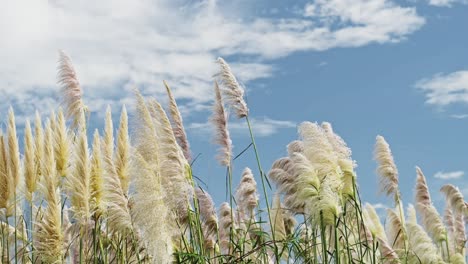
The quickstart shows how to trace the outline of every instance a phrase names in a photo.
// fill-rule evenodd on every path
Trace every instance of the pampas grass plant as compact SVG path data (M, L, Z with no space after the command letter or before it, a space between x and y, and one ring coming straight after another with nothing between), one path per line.
M217 61L219 71L214 81L212 125L215 131L215 141L219 146L218 161L226 170L227 201L217 205L208 193L210 189L194 176L190 146L176 99L167 83L163 82L168 96L167 113L157 98L144 96L135 88L135 114L127 113L126 106L122 107L118 128L114 130L111 107L106 109L103 130L96 129L91 141L88 120L93 113L87 111L75 70L69 57L60 52L58 80L64 111L53 109L44 127L38 110L35 115L33 129L27 120L23 132L18 132L13 107L9 110L6 133L0 133L0 250L2 263L221 263L372 263L448 263L466 263L466 221L468 214L467 204L459 188L451 184L442 185L441 191L447 200L443 220L432 200L428 181L420 168L416 166L415 207L410 206L405 218L403 210L404 201L399 188L398 170L389 145L382 136L377 136L374 153L381 192L393 199L387 210L387 219L383 221L371 204L362 205L357 182L356 163L344 139L337 134L331 123L302 122L298 128L298 137L285 146L284 155L272 163L267 176L262 167L243 87L226 61L220 57ZM228 124L230 110L237 118L245 119L248 129L258 174L245 168L233 195L233 182L237 161L234 157ZM23 144L18 144L18 135L24 135ZM246 148L239 156L250 149Z

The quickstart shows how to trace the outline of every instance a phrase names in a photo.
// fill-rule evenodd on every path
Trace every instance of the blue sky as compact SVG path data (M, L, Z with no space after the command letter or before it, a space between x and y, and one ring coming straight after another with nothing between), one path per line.
M357 173L363 199L372 203L385 203L386 199L377 193L377 178L372 153L376 135L382 134L391 145L400 174L400 184L405 202L412 202L416 164L422 168L431 187L433 198L441 206L440 185L453 182L468 196L468 184L465 173L468 169L468 33L468 2L461 0L326 0L282 1L278 0L198 1L179 0L173 1L100 1L98 5L92 1L9 1L0 3L0 91L3 96L0 112L4 115L10 103L14 107L20 122L33 115L36 108L46 115L58 105L56 78L57 49L62 49L70 55L76 67L84 92L84 99L91 108L95 127L101 127L105 106L111 104L117 121L118 109L125 103L131 110L133 101L131 88L137 86L145 93L166 101L162 80L167 80L172 87L181 107L194 154L202 153L194 166L194 173L204 181L218 204L224 200L224 170L215 161L216 146L212 144L211 130L207 123L213 98L213 75L216 71L215 59L220 55L226 59L247 89L247 97L264 169L268 169L274 160L286 155L285 145L297 138L296 125L303 121L329 121L353 150L353 157L358 163ZM250 142L243 122L232 119L230 125L236 154ZM248 165L258 177L255 159L250 151L235 161L235 183L243 168Z

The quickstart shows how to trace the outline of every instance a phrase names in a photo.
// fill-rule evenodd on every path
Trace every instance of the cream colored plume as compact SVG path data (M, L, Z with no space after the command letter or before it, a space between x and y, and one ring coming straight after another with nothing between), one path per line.
M182 117L175 99L170 88L164 80L164 84L168 95L169 101L169 111L172 121L172 126L174 135L176 138L177 142L181 148L187 161L191 161L190 145L184 128L183 121Z
M248 116L249 110L244 100L244 89L240 85L232 72L230 67L223 58L220 57L216 60L220 67L220 72L217 74L221 83L224 88L222 90L224 98L226 99L230 107L234 108L235 111L238 118L242 118Z
M120 179L117 173L115 164L114 163L114 146L113 129L112 116L110 106L108 106L106 112L104 135L104 137L101 142L102 144L104 167L104 194L103 198L106 202L107 208L107 222L112 233L119 232L126 234L133 231L132 220L127 193L124 193ZM155 138L148 134L148 138L150 139Z
M222 166L230 166L231 162L232 154L232 143L227 126L228 119L227 118L221 96L220 90L216 81L215 83L215 102L213 108L213 113L210 120L214 126L215 130L215 142L220 146L218 151L218 155L217 157Z
M217 217L214 203L211 197L206 191L201 189L202 188L198 188L194 191L196 191L196 196L198 200L200 211L201 220L202 220L206 228L205 233L213 235L217 232L218 228L218 219Z
M382 263L385 264L397 264L401 263L401 262L398 255L389 244L387 241L380 238L378 238L379 248Z
M71 145L69 136L69 132L66 125L66 121L61 108L59 109L57 121L56 126L54 131L55 145L55 156L56 162L57 172L59 176L67 176L70 156L70 145Z
M73 213L74 217L80 224L85 225L91 218L91 210L90 204L91 192L90 187L91 189L90 157L89 156L87 136L85 131L81 131L78 135L77 141L74 150L73 165L74 163L70 177L67 177L67 190L71 201L71 210ZM80 118L84 119L84 113L82 113Z
M297 152L302 153L304 150L304 145L302 141L298 140L293 140L295 141L290 142L287 146L288 155L291 156L292 154Z
M375 209L371 204L367 203L365 205L365 212L366 210L368 216L371 223L371 231L374 235L374 236L383 240L387 241L387 237L385 231L385 230Z
M26 188L26 198L31 204L33 200L33 195L36 190L37 184L37 174L35 159L35 150L34 141L30 124L28 119L25 126L24 145L24 176Z
M136 90L137 103L138 129L135 139L137 143L136 149L148 164L151 164L156 174L161 175L161 182L166 194L165 199L166 204L170 207L171 212L176 212L181 223L187 222L187 214L188 204L193 194L193 189L191 184L190 167L175 139L170 122L161 106L156 100L151 99L147 104L137 89Z
M397 168L393 159L392 153L389 145L382 136L377 136L376 141L374 153L374 159L378 162L377 172L380 177L380 190L388 196L392 194L397 204L399 200L398 177L398 172Z
M132 167L134 177L135 191L134 197L136 202L132 205L132 213L134 216L135 223L139 230L148 251L152 257L152 262L160 264L171 263L173 259L172 252L173 254L172 237L179 234L175 230L175 222L170 220L172 218L164 200L165 195L161 181L161 177L165 176L154 172L156 171L150 164L149 165L139 153L134 153L136 166Z
M463 195L460 191L456 186L449 184L445 184L440 190L441 192L445 194L446 200L452 209L455 213L460 215L464 215L468 213L467 211L468 209L464 201L464 199Z
M130 182L130 176L129 172L130 162L131 161L130 156L130 143L128 131L128 119L127 112L125 106L123 106L120 119L119 129L118 129L115 159L115 163L116 171L118 175L122 186L124 194L128 194Z
M274 236L275 240L279 241L284 240L286 236L285 223L283 216L284 216L283 211L280 200L280 196L279 194L275 194L273 200L273 205L271 211L270 209L270 214L271 214L270 218L273 224L271 225L273 229L271 232L275 234Z
M8 154L3 133L0 137L0 208L4 208L7 209L7 213L9 211L11 199L13 195L12 189L13 181L9 176L8 161Z
M64 105L67 118L72 119L73 127L78 127L80 119L80 113L87 113L87 108L84 104L82 100L82 95L83 93L75 70L72 64L70 57L63 52L64 51L59 51L58 82L61 88L62 98L62 104Z
M14 113L12 108L10 107L9 111L8 128L8 170L10 179L12 180L11 191L16 196L16 189L20 181L21 169L19 147L17 135L16 130L15 118Z
M286 184L279 189L285 190L285 205L290 209L296 210L298 214L299 213L304 212L306 203L313 197L318 196L321 188L321 184L318 173L316 169L302 153L295 153L290 157L293 162L292 177L293 181L292 185Z
M257 185L251 170L249 168L245 168L242 174L241 180L237 188L236 193L236 200L238 207L249 221L251 219L254 217L254 210L258 203Z
M321 126L329 142L330 143L340 159L351 159L351 155L352 153L350 148L348 147L343 139L333 131L332 125L328 122L322 122Z
M405 241L404 234L406 233L404 224L402 223L401 218L397 210L387 209L387 215L386 232L388 239L389 242L393 244L389 245L397 251L401 250L405 250Z
M415 196L416 194L416 208L421 216L422 224L425 229L431 236L434 240L438 242L442 241L446 239L447 232L440 216L436 209L432 203L429 192L425 177L422 171L419 167L416 167L417 176L416 187Z
M289 210L291 210L295 213L304 213L304 196L306 200L311 194L317 194L320 183L315 171L305 156L300 153L293 153L292 156L295 159L288 157L280 158L274 162L271 169L268 174L269 179L276 184L277 190L282 194L284 194L284 199L285 207Z
M230 254L232 250L232 244L230 239L231 237L231 231L234 236L236 228L232 220L233 220L232 212L231 208L228 203L224 202L226 203L222 203L219 209L219 235L221 252L224 254Z
M417 179L416 180L416 186L415 195L416 207L420 206L428 206L432 205L432 203L430 195L425 176L420 168L416 166Z
M58 187L58 178L56 174L56 168L53 148L51 144L53 140L52 130L49 122L47 121L45 135L45 151L42 192L47 203L47 207L42 213L42 220L36 223L35 240L35 249L43 263L62 263L62 258L65 252L65 244L63 231L61 223L61 211L60 190Z
M114 132L113 127L112 114L111 107L108 105L106 109L105 122L104 132L103 141L104 141L103 148L104 155L108 158L112 160L114 159L114 138L113 134Z
M101 151L100 136L97 128L94 133L93 143L92 148L91 167L90 174L90 204L92 212L97 218L104 214L106 209L106 205L104 199L104 172L103 157Z
M440 264L444 263L441 257L438 253L437 247L433 244L431 239L421 226L420 226L414 221L408 221L406 225L409 243L409 247L410 251L408 255L408 263L412 264L421 263L435 263L433 264L440 263ZM414 207L412 210L414 211Z
M35 121L35 134L34 151L35 149L34 157L36 172L37 181L40 181L42 174L42 160L44 157L44 132L43 130L41 118L38 112L36 110Z
M169 120L165 112L159 103L156 100L152 99L148 103L151 116L155 125L158 142L157 153L153 153L153 155L157 155L159 162L159 172L162 178L162 184L166 193L166 204L173 207L171 208L178 213L179 220L183 222L185 221L187 216L188 202L192 199L194 190L193 189L191 181L190 167L175 139Z
M156 129L148 107L144 98L136 88L134 91L136 99L136 117L137 119L135 133L135 137L134 135L136 145L135 146L138 151L148 163L153 164L157 167L159 167L159 156L154 154L159 152L159 142L158 142Z
M467 241L465 229L465 225L463 220L463 216L455 213L454 218L454 226L453 241L455 248L455 252L465 255L466 241Z
M339 216L341 214L342 210L340 203L340 197L333 191L332 187L329 183L327 177L322 181L318 195L314 195L305 201L305 215L310 218L313 227L317 227L322 224L326 226L330 225L334 225L336 220Z
M107 155L103 155L104 163L104 194L103 198L106 202L107 214L107 223L111 232L115 232L128 233L133 230L131 213L130 213L128 197L123 192L120 180L118 176L112 159ZM104 146L104 150L106 149Z
M351 157L351 149L348 147L343 139L333 131L331 124L327 122L323 122L321 126L329 142L332 146L338 158L338 163L343 173L343 188L342 192L352 198L355 194L355 183L356 175L353 169L357 166Z
M343 174L338 162L338 158L324 131L317 123L303 122L299 127L299 133L304 144L304 153L313 166L317 171L320 182L327 178L329 187L336 193L341 194L341 190L343 187Z

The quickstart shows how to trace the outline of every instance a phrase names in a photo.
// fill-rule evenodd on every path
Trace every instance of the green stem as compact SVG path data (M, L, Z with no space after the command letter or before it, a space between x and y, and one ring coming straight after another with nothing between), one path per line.
M31 260L33 264L35 263L34 256L34 240L33 223L33 199L31 199L30 206L30 227L31 245Z
M274 230L270 212L270 207L268 199L267 189L265 183L267 180L264 175L257 148L251 125L249 118L249 116L246 116L246 121L248 126L249 132L254 150L259 171L262 184L263 194L264 192L265 201L267 209L268 217L270 228L270 230ZM278 248L276 244L274 231L273 233L272 231L272 237L276 262L280 262L280 257L278 252Z
M322 251L322 259L323 263L328 263L328 260L327 245L325 231L325 227L323 223L323 213L324 212L320 211L320 221L321 233Z
M353 193L354 199L353 197L354 202L354 206L356 215L356 217L360 216L357 227L358 229L358 236L357 234L358 240L358 246L360 261L362 262L364 257L363 254L362 250L361 231L361 224L364 223L361 211L360 212L361 204L360 199L358 199L357 189L355 181L355 179L353 176ZM359 200L359 205L358 203Z
M345 203L344 208L343 218L344 224L345 240L347 244L346 243L346 247L347 253L348 261L351 261L352 257L349 244L349 236L348 231L346 218L347 208L348 203Z
M335 262L336 264L340 264L339 244L338 237L338 228L339 220L337 216L335 216L334 234L335 240Z
M14 234L15 242L14 246L15 250L15 263L18 263L17 257L18 253L17 248L17 210L16 206L17 207L16 203L17 203L16 189L15 188L14 195L14 225L15 229Z
M445 242L447 253L447 260L450 264L450 254L448 240L448 236L446 233L445 238Z

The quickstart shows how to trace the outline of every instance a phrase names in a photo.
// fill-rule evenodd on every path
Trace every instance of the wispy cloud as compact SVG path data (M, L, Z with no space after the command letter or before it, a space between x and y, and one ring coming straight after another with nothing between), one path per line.
M463 119L468 118L468 114L452 114L450 117L457 119Z
M451 7L455 4L468 4L468 1L464 0L429 0L429 5L431 5L441 7Z
M376 203L371 205L377 210L380 209L384 209L388 208L387 206L382 203Z
M255 118L251 119L251 121L253 132L256 136L263 137L270 136L276 133L281 129L294 128L296 127L296 123L291 121L276 120L265 117L261 119ZM228 128L232 134L243 135L248 136L248 128L246 123L243 119L239 121L231 122L228 124ZM189 124L188 128L193 129L203 134L210 133L212 130L212 125L208 122L203 123L193 123Z
M415 85L416 87L424 92L426 96L426 103L433 105L440 106L446 106L455 103L468 103L468 71L458 71L451 73L447 74L443 74L439 73L430 78L419 80Z
M132 87L138 86L144 94L160 95L164 90L161 82L164 78L172 86L174 95L179 99L184 99L198 109L212 99L212 77L216 70L215 60L218 55L236 59L230 61L240 80L244 82L271 76L274 69L271 65L272 60L299 51L313 50L318 51L341 47L356 47L374 43L388 43L400 41L421 27L426 22L413 7L403 7L390 0L332 0L319 0L305 6L300 14L286 18L258 17L219 6L216 0L192 1L187 0L161 1L104 0L97 3L90 0L76 1L19 1L2 1L0 5L0 57L5 63L0 64L0 91L9 102L22 101L26 95L39 91L49 98L58 90L55 84L57 49L63 49L70 55L74 63L84 91L84 100L97 111L97 102L104 99L119 105L130 99ZM250 5L248 1L241 1L245 5ZM19 109L25 105L15 105Z
M458 179L464 176L464 171L460 171L446 172L440 171L435 174L434 177L435 178L446 180L453 179Z

